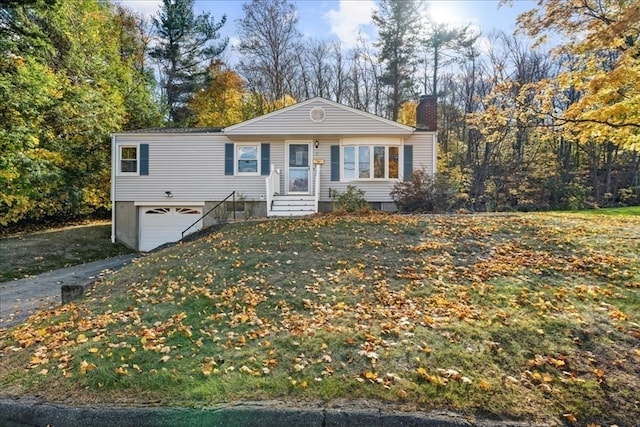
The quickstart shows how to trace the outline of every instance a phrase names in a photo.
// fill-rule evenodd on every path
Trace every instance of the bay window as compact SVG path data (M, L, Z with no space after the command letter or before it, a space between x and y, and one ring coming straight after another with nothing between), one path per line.
M342 177L344 181L378 179L382 180L395 179L399 177L399 146L371 145L347 145L343 147L343 162Z

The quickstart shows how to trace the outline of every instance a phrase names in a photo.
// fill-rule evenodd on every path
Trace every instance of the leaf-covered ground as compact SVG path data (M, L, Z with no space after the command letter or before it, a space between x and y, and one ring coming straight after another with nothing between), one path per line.
M306 400L370 399L410 410L445 408L469 415L583 425L635 425L640 415L640 217L594 217L564 214L461 216L412 216L373 214L364 216L323 215L305 219L236 224L203 239L169 248L144 258L97 286L83 301L34 316L22 326L0 332L0 389L13 395L36 394L58 401L185 405L201 405L247 399L292 398Z

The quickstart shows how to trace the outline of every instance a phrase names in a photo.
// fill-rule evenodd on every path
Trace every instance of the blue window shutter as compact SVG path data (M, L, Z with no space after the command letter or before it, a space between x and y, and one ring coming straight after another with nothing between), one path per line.
M228 144L225 144L225 165L224 167L225 175L233 175L234 173L234 144L230 143L226 143Z
M330 158L331 168L331 181L340 181L340 145L332 145L330 148L330 154L331 160Z
M149 175L149 144L140 144L139 148L140 152L139 167L139 175L145 175L143 176Z
M413 172L413 145L404 145L404 156L403 165L404 169L403 171L404 181L409 181Z
M270 143L261 143L261 175L266 176L270 174Z

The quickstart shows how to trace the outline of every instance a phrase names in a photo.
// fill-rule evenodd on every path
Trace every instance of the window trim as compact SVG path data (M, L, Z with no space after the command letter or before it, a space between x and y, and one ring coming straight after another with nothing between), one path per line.
M140 176L141 156L140 143L121 143L117 145L117 174L120 176ZM134 148L136 151L136 172L122 171L122 163L123 159L122 154L124 148Z
M351 143L345 140L340 147L340 182L379 182L400 181L402 176L400 168L402 167L403 163L402 145L392 141L372 141L368 143L361 142ZM385 168L384 177L375 178L375 148L384 147ZM360 164L359 160L361 147L368 147L369 155L369 177L364 178L360 176ZM354 178L346 178L345 169L345 163L346 157L345 150L351 147L354 151ZM397 177L389 177L390 169L390 148L394 147L398 150L397 168L398 168Z
M261 176L261 143L257 142L258 143L234 143L234 175L239 176ZM256 172L239 172L239 164L240 158L239 151L241 147L255 147L256 151Z

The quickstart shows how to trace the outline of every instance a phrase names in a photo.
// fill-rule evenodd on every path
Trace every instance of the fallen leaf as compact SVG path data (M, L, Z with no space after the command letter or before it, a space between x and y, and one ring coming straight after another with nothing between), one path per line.
M90 372L96 368L96 365L92 363L89 363L85 360L83 360L80 364L80 372L82 375L86 375L87 372Z

